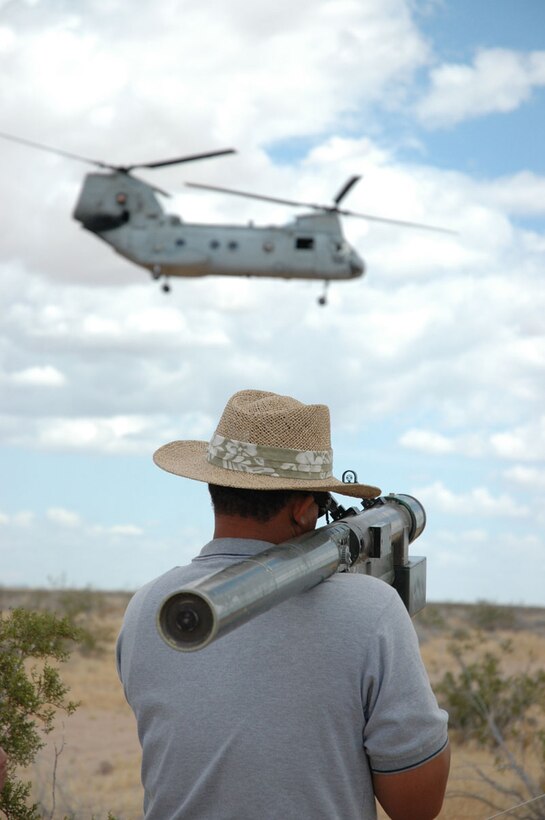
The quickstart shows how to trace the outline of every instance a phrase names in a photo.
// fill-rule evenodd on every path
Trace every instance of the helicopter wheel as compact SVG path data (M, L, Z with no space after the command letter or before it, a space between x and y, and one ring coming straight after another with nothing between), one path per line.
M167 293L170 292L171 288L170 284L166 282L161 286L163 292Z
M325 280L324 285L324 291L322 295L317 299L317 301L320 306L324 306L327 305L327 291L329 283L329 280Z

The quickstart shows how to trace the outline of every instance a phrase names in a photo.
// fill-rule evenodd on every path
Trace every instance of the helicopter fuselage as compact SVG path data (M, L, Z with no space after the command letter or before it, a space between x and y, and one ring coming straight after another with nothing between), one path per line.
M178 216L165 213L151 186L124 172L87 174L73 217L126 258L149 270L154 277L222 275L331 280L357 278L365 272L363 260L344 238L337 213L327 211L301 215L285 226L224 225L186 223Z

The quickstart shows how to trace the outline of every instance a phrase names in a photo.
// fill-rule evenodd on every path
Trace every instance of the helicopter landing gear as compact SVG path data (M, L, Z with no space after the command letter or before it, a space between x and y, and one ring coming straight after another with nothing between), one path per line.
M162 274L162 269L160 265L156 264L151 270L151 274L152 278L156 281L160 279L160 277L164 275L165 280L161 287L162 291L166 293L170 292L171 288L169 283L167 274Z
M324 285L324 290L322 294L317 300L317 301L320 306L324 306L327 305L327 291L329 284L329 280L325 280Z

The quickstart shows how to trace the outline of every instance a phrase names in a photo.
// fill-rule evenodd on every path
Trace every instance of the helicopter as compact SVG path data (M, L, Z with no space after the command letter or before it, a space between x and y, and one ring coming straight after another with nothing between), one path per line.
M287 224L257 227L251 222L247 225L222 225L184 222L179 215L166 214L157 195L169 196L166 192L136 177L132 172L137 168L152 169L237 153L233 148L212 151L165 160L123 166L110 164L0 132L0 137L96 166L106 171L86 174L73 214L74 219L128 260L148 270L154 280L163 279L162 291L170 292L170 277L231 276L268 277L290 279L324 280L324 290L317 303L326 305L329 281L356 279L365 273L364 261L343 235L340 216L348 216L424 229L451 232L433 226L357 213L339 208L341 202L361 177L354 175L347 180L329 205L301 202L215 186L188 182L185 186L307 209L308 213L301 214Z

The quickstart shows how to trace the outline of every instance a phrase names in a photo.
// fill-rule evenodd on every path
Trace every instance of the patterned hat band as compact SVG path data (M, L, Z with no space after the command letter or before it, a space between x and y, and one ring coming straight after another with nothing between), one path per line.
M238 441L215 434L207 448L207 461L214 466L229 470L281 478L310 479L329 479L332 475L332 450L305 451L267 446Z

